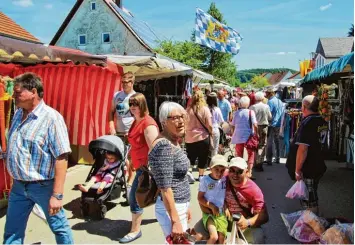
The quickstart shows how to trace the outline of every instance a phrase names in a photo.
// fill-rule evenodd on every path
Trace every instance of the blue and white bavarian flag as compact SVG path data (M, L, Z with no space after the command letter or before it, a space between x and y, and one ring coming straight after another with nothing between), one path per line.
M196 12L195 40L196 44L197 43L210 48L217 51L234 54L238 54L243 37L235 30L219 22L210 15L197 7Z

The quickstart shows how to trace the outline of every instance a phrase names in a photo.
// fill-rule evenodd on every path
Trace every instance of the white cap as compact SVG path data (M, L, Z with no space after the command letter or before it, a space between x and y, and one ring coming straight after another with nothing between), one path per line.
M212 168L216 166L219 166L228 167L228 163L225 158L224 156L218 154L214 156L213 156L210 163L210 168Z
M232 167L236 167L243 170L247 169L248 166L246 162L243 158L239 157L235 157L230 160L229 168Z

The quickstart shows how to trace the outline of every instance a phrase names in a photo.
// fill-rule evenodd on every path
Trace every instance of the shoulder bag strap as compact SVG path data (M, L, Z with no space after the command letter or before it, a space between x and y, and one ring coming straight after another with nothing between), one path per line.
M249 125L251 130L251 134L253 134L253 130L251 118L251 111L249 108Z
M242 205L241 204L237 195L232 185L231 184L229 179L228 178L228 182L229 188L230 188L233 195L238 204L243 211L245 213L249 216L247 217L244 218L252 217L252 214L249 209L246 208Z
M196 117L200 123L207 132L209 135L209 131L202 121L197 114L197 112L191 108L193 111Z

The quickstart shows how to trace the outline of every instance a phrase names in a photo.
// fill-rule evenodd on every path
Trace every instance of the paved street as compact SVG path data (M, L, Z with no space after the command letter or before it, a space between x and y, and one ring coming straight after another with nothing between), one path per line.
M117 240L129 231L130 223L130 216L129 207L124 207L119 203L124 200L118 200L107 213L106 219L99 221L92 221L84 220L81 216L79 202L80 192L73 190L74 185L85 180L90 167L79 165L70 169L67 175L65 198L65 210L74 234L75 243L118 243ZM292 184L287 174L284 164L270 166L265 166L265 172L255 174L257 184L262 188L267 204L268 209L270 216L270 222L264 226L267 243L296 243L296 241L289 237L280 216L280 212L290 213L299 209L299 205L298 201L289 200L284 197L287 191ZM353 187L354 183L353 172L339 167L344 167L344 164L333 162L328 162L328 171L320 183L319 192L321 207L321 212L324 217L345 217L353 221L354 199L354 191ZM155 218L153 206L145 210L143 226L142 227L143 237L135 241L134 244L152 244L163 243L163 238L161 230ZM41 243L55 243L54 237L46 224L32 213L28 223L25 243L43 242ZM197 195L198 183L191 185L192 197L191 205L193 213L192 226L201 217L197 201ZM5 222L5 214L6 210L1 210L0 217L0 237L3 237L3 229Z

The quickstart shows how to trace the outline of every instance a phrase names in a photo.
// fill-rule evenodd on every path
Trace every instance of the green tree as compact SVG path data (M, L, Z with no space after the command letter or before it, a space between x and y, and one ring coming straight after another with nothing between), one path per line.
M253 85L251 83L247 82L243 83L241 83L240 86L240 88L245 89L247 89L251 87Z
M203 62L204 58L203 54L201 53L200 46L192 42L188 41L176 41L174 42L170 40L171 41L162 41L156 51L157 52L163 55L183 63L197 69L200 69Z
M271 85L269 84L267 79L265 77L259 76L255 76L251 81L252 86L255 88L263 88L269 86Z
M216 77L229 82L233 86L237 85L242 81L236 77L237 71L235 62L232 61L232 55L215 51L209 48L199 45L194 42L195 38L195 35L193 31L190 41L162 41L157 49L155 50L156 52L200 70L204 71L211 74ZM211 3L208 13L216 19L222 23L226 24L224 20L221 12L219 11L214 3Z
M352 24L351 29L350 27L348 32L348 34L347 32L348 37L354 37L354 24Z

